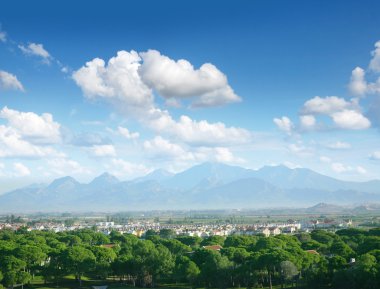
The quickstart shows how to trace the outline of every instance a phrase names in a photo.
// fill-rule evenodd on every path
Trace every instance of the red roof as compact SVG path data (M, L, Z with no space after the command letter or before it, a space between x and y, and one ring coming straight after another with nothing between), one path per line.
M116 246L116 244L102 244L101 247L108 248L112 248Z
M212 245L208 246L203 246L204 249L206 249L218 251L222 249L223 247L219 245Z

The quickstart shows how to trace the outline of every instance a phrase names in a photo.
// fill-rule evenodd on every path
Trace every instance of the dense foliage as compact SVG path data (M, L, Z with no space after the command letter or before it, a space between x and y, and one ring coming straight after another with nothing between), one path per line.
M17 231L4 230L0 231L0 287L11 287L16 284L28 284L35 275L43 276L46 281L58 284L66 276L72 274L80 284L84 275L96 279L105 279L112 276L121 282L140 287L154 287L160 282L185 282L195 286L225 288L230 287L254 287L292 284L306 288L380 288L380 228L367 231L352 229L341 230L335 233L320 230L294 235L279 235L274 237L252 236L230 236L226 238L217 236L204 239L196 237L177 237L169 230L165 230L158 234L149 231L145 239L140 239L132 235L122 235L114 231L108 236L89 229L58 233L43 231L28 231L21 229ZM224 246L220 251L202 248L210 245L219 245Z

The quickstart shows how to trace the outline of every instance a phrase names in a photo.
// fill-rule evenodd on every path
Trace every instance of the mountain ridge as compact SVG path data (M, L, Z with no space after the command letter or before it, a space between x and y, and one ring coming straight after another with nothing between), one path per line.
M268 206L281 206L285 205L300 206L310 206L317 203L332 203L340 205L368 202L380 202L380 180L375 180L364 182L349 182L336 179L320 174L309 169L293 169L283 166L267 166L258 170L254 170L218 163L203 163L176 174L163 170L156 170L143 177L128 181L121 181L114 176L106 172L98 176L88 183L80 183L75 178L68 176L56 179L47 185L29 186L8 192L0 196L0 212L28 211L97 210L129 210L152 209L187 209L202 208L206 209L229 208L262 208Z

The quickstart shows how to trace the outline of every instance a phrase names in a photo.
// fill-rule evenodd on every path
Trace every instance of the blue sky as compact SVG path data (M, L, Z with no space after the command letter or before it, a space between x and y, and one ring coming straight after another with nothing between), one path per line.
M376 1L112 1L32 1L1 1L0 10L0 176L3 191L33 182L46 182L59 176L72 175L84 182L107 170L125 181L157 168L179 171L198 163L214 161L254 168L269 165L284 164L290 167L306 167L335 178L361 181L379 178L380 168L380 28L380 4Z

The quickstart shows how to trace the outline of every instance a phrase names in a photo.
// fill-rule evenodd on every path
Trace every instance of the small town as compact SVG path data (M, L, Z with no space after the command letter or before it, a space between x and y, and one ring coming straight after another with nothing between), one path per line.
M64 222L60 223L54 222L37 222L32 225L25 225L25 223L9 222L0 222L0 229L6 229L17 230L24 227L27 231L52 231L56 233L60 232L84 229L94 229L108 236L112 231L116 231L122 234L131 234L140 238L144 238L146 231L153 231L158 233L163 229L168 229L173 231L176 236L185 236L206 238L212 236L217 236L244 235L251 236L260 234L267 237L283 234L292 234L302 232L309 232L315 229L322 229L335 230L353 227L353 223L351 219L327 219L323 220L313 219L311 220L301 220L299 221L291 220L281 223L264 223L248 224L244 225L240 224L185 224L162 224L158 222L140 221L128 222L124 224L120 224L113 221L79 221L68 225Z

